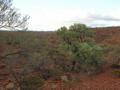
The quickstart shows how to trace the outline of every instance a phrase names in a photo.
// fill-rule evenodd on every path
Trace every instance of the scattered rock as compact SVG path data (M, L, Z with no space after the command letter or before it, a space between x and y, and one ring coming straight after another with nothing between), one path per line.
M64 82L68 82L69 81L67 76L65 75L63 76L61 76L61 80Z
M56 84L52 84L51 87L51 89L56 89L57 87L57 85Z
M13 87L15 87L13 82L8 83L5 87L6 89L7 90L11 90L15 88Z

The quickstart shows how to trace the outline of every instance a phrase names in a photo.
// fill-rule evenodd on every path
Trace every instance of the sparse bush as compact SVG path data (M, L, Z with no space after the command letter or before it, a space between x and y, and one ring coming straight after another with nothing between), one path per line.
M102 56L102 52L103 54L102 49L100 46L96 45L92 44L94 45L90 45L86 43L82 43L81 45L80 43L78 50L79 52L76 53L77 59L79 60L77 60L82 70L88 73L100 72L98 71L102 69L101 68L104 63Z
M120 68L120 49L119 45L115 45L110 47L109 46L110 50L108 54L110 60L109 60L111 64L111 67L114 68Z
M60 72L59 70L54 68L55 69L50 69L42 70L41 73L42 78L44 78L46 80L53 77L53 78L60 75L61 74L61 70Z
M42 90L42 86L44 85L44 79L43 79L39 76L31 76L27 77L24 77L21 82L21 90Z
M116 70L112 71L112 74L118 77L120 77L120 70Z

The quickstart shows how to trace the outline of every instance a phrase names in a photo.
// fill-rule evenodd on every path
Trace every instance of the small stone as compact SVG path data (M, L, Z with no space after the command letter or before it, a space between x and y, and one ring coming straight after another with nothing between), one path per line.
M69 81L67 76L63 75L65 76L61 76L61 80L65 82L68 82Z
M9 90L14 88L14 83L10 82L10 83L6 85L6 90Z
M57 85L56 84L52 84L51 89L56 89L57 87Z

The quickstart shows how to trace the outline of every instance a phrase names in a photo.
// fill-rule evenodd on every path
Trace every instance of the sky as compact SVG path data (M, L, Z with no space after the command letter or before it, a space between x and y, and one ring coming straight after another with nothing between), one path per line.
M27 15L26 14L30 16L29 22L29 26L28 26L30 30L51 31L52 29L52 31L56 30L62 26L67 26L67 27L75 23L82 23L88 25L86 26L96 27L113 26L120 26L120 0L13 0L13 6L19 9L19 13L20 12L25 15Z

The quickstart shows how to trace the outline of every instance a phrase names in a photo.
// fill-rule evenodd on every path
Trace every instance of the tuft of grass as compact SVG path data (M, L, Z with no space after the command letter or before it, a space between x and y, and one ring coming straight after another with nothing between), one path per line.
M116 70L112 71L112 74L118 77L120 77L120 70Z

